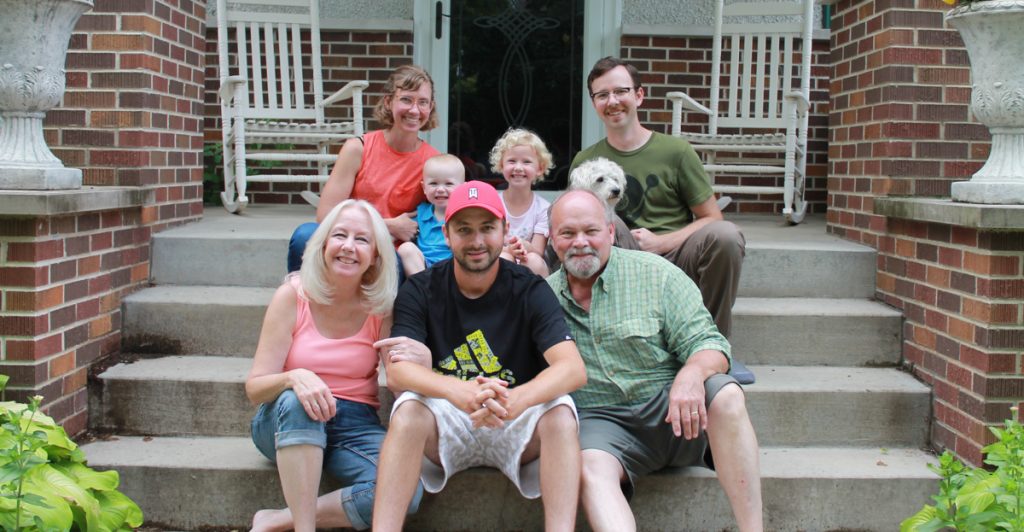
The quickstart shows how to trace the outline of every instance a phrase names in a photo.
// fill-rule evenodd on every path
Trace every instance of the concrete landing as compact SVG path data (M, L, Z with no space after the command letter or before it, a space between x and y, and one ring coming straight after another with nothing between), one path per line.
M297 225L314 220L314 212L309 206L251 206L241 215L232 215L219 208L207 208L201 221L154 234L152 280L156 284L208 285L277 287L286 273L285 260L288 239ZM874 250L843 240L825 233L824 217L808 217L804 223L796 226L784 225L777 216L738 215L727 218L740 226L747 238L747 253L738 294L749 297L816 297L869 298L874 296ZM844 282L833 282L840 277Z

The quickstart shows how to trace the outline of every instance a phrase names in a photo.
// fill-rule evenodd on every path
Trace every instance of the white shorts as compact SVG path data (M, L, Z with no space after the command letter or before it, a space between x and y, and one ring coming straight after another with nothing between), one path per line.
M392 414L406 401L415 400L425 405L434 415L438 431L438 453L442 462L440 467L424 455L422 464L421 479L427 492L436 493L442 490L451 476L468 468L480 466L492 467L502 471L527 499L537 499L540 495L539 470L539 459L522 465L520 459L533 435L535 427L541 416L554 407L564 405L569 407L578 421L574 402L567 394L546 403L530 407L514 420L506 422L502 428L473 428L469 414L462 411L445 399L426 397L418 393L406 391L401 394L394 404Z

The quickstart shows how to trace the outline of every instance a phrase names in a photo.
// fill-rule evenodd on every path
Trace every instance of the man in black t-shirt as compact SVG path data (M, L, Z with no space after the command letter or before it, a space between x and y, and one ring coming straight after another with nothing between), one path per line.
M564 319L560 305L546 282L523 267L499 258L507 231L504 207L496 191L487 183L472 181L455 188L449 200L443 231L454 257L410 278L402 287L394 306L392 337L375 344L385 359L389 386L406 391L395 401L389 430L381 450L373 518L374 530L400 530L419 476L428 492L439 492L451 475L472 466L498 467L527 498L544 497L545 530L573 530L579 489L580 460L575 407L567 394L586 383L585 368Z

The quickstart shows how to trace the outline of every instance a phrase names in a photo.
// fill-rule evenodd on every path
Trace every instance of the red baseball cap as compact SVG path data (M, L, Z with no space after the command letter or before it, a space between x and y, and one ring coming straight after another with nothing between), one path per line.
M506 214L503 202L495 188L488 183L480 181L469 181L458 186L451 192L445 214L445 224L457 213L466 208L475 207L482 208L493 214L500 219L505 219Z

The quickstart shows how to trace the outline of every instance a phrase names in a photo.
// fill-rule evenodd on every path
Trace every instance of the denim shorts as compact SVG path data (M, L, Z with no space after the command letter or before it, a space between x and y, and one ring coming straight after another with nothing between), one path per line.
M276 449L294 445L314 445L324 449L324 471L345 486L341 491L341 504L354 529L363 530L370 527L373 505L379 451L385 434L375 408L367 404L336 398L336 416L326 423L314 421L306 413L294 392L286 389L272 402L261 404L251 424L253 442L261 453L272 461L276 461ZM418 487L409 508L409 513L416 512L422 495L422 488Z

